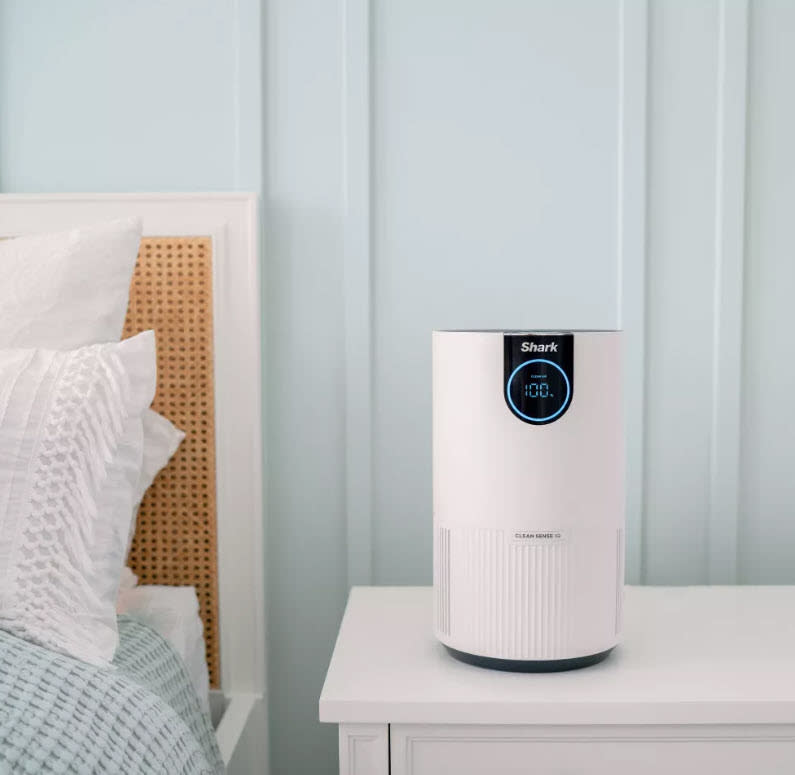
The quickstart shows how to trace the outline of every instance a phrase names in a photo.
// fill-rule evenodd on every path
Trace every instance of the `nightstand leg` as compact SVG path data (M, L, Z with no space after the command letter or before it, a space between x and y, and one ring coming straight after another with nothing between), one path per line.
M389 726L385 724L339 724L339 751L340 775L389 775Z

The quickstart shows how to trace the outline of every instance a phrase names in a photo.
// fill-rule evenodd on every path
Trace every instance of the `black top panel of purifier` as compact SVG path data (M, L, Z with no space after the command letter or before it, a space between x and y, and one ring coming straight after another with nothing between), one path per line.
M574 384L573 362L574 336L570 333L505 333L504 338L504 395L507 406L516 417L524 422L535 425L549 424L561 418L569 408L573 396Z

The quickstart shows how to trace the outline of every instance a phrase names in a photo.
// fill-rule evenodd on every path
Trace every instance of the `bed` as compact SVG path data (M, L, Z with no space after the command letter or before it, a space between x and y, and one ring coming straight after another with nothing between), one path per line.
M139 580L138 607L120 618L121 643L115 659L117 678L134 668L137 653L151 654L146 663L175 676L183 666L185 673L173 685L192 684L194 699L203 704L202 682L209 686L208 702L218 754L230 775L267 772L264 629L262 427L261 414L261 322L256 197L248 194L179 195L0 195L0 238L61 229L134 215L143 216L144 231L131 290L125 337L150 328L157 334L158 377L154 405L188 434L169 466L158 476L141 505L129 563ZM164 701L177 714L162 724L186 724L201 749L204 735L192 701L180 700L181 688ZM205 665L196 666L195 629L201 621ZM32 657L43 670L65 670L46 654ZM166 685L157 670L140 681ZM180 639L193 644L174 662ZM171 615L172 637L160 634ZM6 644L10 660L15 650Z

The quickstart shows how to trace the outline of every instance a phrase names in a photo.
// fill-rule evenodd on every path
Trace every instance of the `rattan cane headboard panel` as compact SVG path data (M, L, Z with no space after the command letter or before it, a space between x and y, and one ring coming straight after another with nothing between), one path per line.
M190 585L197 589L204 628L211 687L218 688L220 671L218 617L214 410L212 267L212 240L208 237L146 237L142 239L132 283L124 337L149 329L156 330L158 379L153 408L186 432L186 438L165 470L160 473L141 504L129 561L141 584Z

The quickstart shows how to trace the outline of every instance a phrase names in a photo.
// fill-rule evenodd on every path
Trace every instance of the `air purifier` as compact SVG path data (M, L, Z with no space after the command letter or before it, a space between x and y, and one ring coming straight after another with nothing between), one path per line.
M603 660L620 640L624 565L624 455L622 393L622 334L618 331L482 331L434 331L433 336L433 494L435 634L453 656L473 664L505 670L549 672L588 666Z

